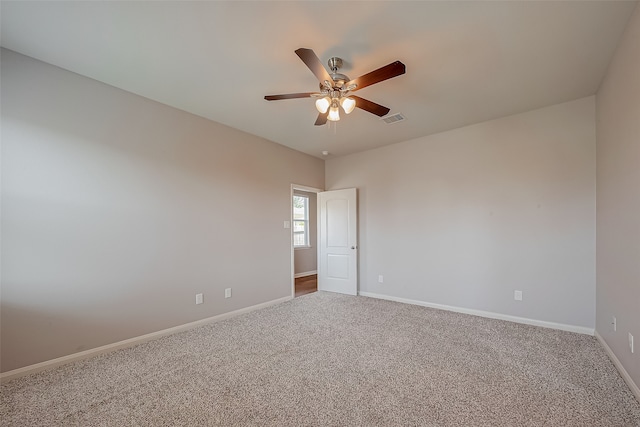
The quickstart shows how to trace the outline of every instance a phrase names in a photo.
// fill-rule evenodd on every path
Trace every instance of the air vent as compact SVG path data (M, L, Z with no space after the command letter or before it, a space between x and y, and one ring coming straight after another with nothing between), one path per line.
M387 124L391 124L406 120L405 119L405 117L400 113L398 113L393 115L387 116L381 119L383 121Z

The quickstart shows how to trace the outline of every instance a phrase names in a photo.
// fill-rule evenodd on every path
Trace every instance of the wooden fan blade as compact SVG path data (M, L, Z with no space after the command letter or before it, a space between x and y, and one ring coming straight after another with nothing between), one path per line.
M264 97L264 99L269 101L286 99L307 98L312 96L316 94L315 92L310 92L308 93L294 93L290 94L272 95L268 95Z
M326 124L328 115L328 111L327 113L319 113L315 123L316 126L320 126Z
M300 58L307 66L318 79L322 84L326 79L332 87L336 85L335 84L331 77L317 56L312 49L304 48L298 48L295 52Z
M398 60L392 63L366 74L350 81L344 86L348 86L355 83L358 86L354 90L359 90L363 88L380 82L403 74L406 72L406 68L404 64Z
M364 110L381 117L389 113L390 109L388 108L368 100L354 95L348 96L356 101L356 107Z

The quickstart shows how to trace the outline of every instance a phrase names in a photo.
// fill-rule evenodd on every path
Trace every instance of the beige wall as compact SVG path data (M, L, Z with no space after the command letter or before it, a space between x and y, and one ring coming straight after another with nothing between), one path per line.
M582 99L339 158L326 161L326 190L357 187L359 191L359 245L360 291L432 303L485 311L594 329L595 320L595 98ZM514 301L514 290L524 291L523 302ZM378 275L384 275L384 283L378 283Z
M1 61L2 106L2 198L1 371L5 371L291 295L290 230L283 227L283 221L289 220L291 182L321 188L324 182L324 162L273 143L114 88L3 49ZM195 293L204 293L204 305L194 305ZM222 298L226 287L234 289L232 299Z
M640 387L640 6L635 11L622 38L597 95L597 315L597 332L602 336L638 387ZM633 334L635 341L635 353L631 354L628 342L628 333ZM613 332L611 324L613 315L617 320L617 332Z
M309 232L310 248L298 248L294 250L294 273L297 274L317 271L317 198L316 193L312 193L296 190L293 193L309 197Z

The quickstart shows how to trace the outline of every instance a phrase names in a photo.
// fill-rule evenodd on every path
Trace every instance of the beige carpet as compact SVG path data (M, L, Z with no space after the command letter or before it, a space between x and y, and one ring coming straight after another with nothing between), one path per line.
M11 381L1 386L0 424L6 426L442 426L640 426L640 406L594 337L367 298L317 292L273 307L49 371Z

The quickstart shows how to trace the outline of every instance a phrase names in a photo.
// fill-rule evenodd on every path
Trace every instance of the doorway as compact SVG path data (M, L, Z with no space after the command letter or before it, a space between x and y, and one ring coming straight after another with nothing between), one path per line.
M316 292L317 290L317 274L313 274L307 276L299 277L295 278L295 294L294 292L295 297L299 297L305 295Z
M293 184L291 184L291 207L292 217L291 226L292 242L291 246L292 284L292 296L297 297L317 291L318 239L318 231L317 220L318 216L317 201L317 193L322 192L322 189Z

